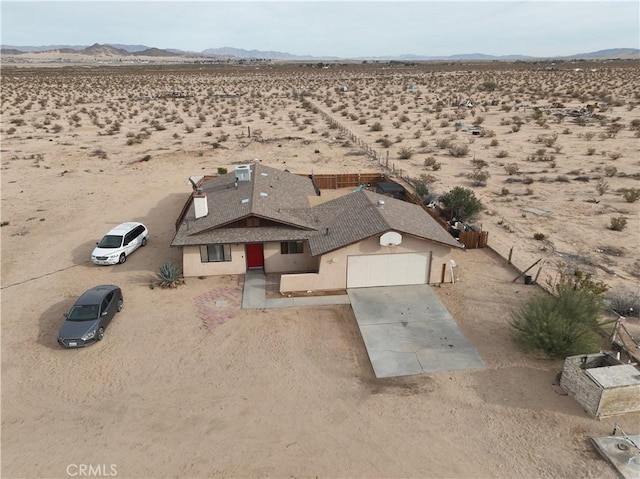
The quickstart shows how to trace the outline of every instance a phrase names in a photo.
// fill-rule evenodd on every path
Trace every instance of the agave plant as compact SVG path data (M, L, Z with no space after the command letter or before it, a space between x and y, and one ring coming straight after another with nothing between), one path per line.
M157 274L157 278L159 286L163 288L175 288L179 285L184 284L184 280L182 276L182 269L175 265L170 262L166 262L160 266L159 270Z

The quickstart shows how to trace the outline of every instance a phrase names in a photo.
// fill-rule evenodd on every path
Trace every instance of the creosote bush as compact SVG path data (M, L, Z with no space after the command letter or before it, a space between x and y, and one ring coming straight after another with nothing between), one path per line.
M546 237L547 236L543 233L539 232L535 233L534 232L533 238L536 240L541 241L545 239Z
M413 156L414 152L413 149L407 147L403 147L399 149L399 151L398 155L400 159L409 159Z
M523 303L512 314L510 325L514 339L524 350L539 352L553 358L563 358L574 355L598 351L600 339L598 333L602 329L598 319L604 305L604 295L608 287L600 282L594 282L591 277L578 271L573 275L563 275L554 287L552 296L545 292L539 292Z
M631 188L629 189L625 189L623 192L623 197L627 203L633 203L639 200L640 198L640 189L636 188Z
M610 222L608 226L609 229L615 231L621 231L625 229L627 224L627 220L626 218L622 216L617 216L619 217L614 217L610 219Z

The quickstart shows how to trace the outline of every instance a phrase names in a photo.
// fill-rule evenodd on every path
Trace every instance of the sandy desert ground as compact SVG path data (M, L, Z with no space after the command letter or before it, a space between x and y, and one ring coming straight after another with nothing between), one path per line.
M473 188L488 208L478 220L490 232L489 243L503 256L514 245L514 263L521 269L543 257L542 279L555 276L556 264L591 272L614 288L638 290L638 202L627 202L622 196L638 188L639 145L637 63L558 64L554 65L445 66L361 65L339 68L310 68L297 65L236 67L4 68L2 94L2 477L66 477L69 465L100 465L122 477L616 477L614 472L594 451L587 438L610 434L616 421L627 431L638 427L640 414L599 421L590 419L576 402L550 388L562 364L522 354L513 344L508 333L509 310L535 290L512 280L516 272L490 250L456 252L461 282L435 289L487 366L482 370L380 381L375 379L349 306L258 311L240 310L241 277L191 278L178 290L149 289L149 283L161 262L180 260L179 250L169 248L177 215L191 190L186 178L254 160L299 173L379 172L380 162L363 153L373 151L400 175L426 182L432 192L442 193L457 185ZM100 344L78 351L60 351L54 338L63 316L77 294L99 282L121 285L127 303ZM135 253L123 266L95 267L88 260L95 241L111 226L126 220L142 220L153 234L147 247ZM592 113L577 122L553 112L582 108L592 104ZM608 229L609 219L622 216L628 221L622 232ZM473 108L448 106L453 98L473 100ZM464 130L475 122L485 129L482 137ZM477 171L489 173L485 186L477 185ZM522 210L527 206L550 212L545 216ZM403 147L412 151L410 159L399 159Z

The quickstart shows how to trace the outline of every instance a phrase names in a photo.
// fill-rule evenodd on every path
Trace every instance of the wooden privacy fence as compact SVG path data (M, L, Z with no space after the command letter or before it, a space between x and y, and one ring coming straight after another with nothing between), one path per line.
M488 231L460 231L459 241L468 249L472 249L483 248L487 246L488 242Z
M369 184L374 186L379 182L384 182L385 178L383 174L379 173L366 173L362 174L358 173L352 174L312 174L311 177L316 187L320 189L336 189L354 187L364 184Z

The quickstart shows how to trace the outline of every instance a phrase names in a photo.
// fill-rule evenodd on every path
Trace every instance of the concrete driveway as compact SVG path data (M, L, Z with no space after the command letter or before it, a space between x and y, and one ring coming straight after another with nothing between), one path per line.
M484 364L471 344L464 338L450 314L428 285L358 288L348 290L348 295L368 353L375 375L379 378L482 368Z

